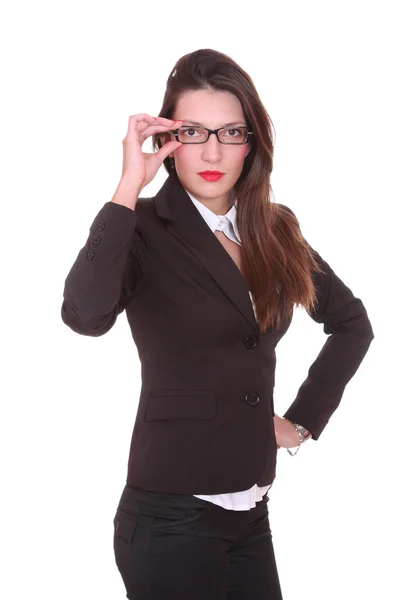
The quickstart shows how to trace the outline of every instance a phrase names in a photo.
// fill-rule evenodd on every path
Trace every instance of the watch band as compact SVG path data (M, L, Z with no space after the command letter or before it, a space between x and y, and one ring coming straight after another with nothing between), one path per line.
M301 445L308 439L313 435L304 427L295 422L288 419L292 424L295 428L298 434L300 439L299 444L295 452L293 453L291 452L289 448L287 448L288 453L292 456L294 456L298 451Z

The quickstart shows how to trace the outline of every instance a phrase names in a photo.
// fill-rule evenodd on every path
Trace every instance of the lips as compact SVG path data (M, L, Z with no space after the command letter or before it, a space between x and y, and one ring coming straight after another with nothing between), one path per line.
M197 173L204 179L208 181L216 181L222 178L224 174L224 173L217 171L206 171L202 172Z

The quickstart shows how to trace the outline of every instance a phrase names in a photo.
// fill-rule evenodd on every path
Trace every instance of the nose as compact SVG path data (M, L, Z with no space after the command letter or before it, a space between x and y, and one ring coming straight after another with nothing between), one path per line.
M210 136L207 142L203 146L202 158L205 162L209 162L213 163L221 161L222 156L222 144L218 141L217 136L214 132Z

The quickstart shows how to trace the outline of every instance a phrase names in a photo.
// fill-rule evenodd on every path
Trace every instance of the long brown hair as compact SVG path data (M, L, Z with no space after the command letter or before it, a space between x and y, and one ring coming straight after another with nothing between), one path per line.
M312 249L302 235L297 218L289 208L271 201L272 188L269 180L273 166L273 125L250 77L234 60L225 54L211 49L201 49L185 55L176 62L168 78L162 107L159 116L172 118L180 95L193 90L228 91L235 95L241 103L248 128L255 133L249 137L251 149L244 161L242 173L229 195L230 206L237 198L237 223L241 241L241 271L254 300L260 332L264 333L271 327L277 330L282 322L292 316L294 305L301 305L308 310L313 310L316 302L316 293L312 272L323 272L315 258ZM153 152L162 147L162 134L152 136ZM168 174L175 168L168 156L163 162Z

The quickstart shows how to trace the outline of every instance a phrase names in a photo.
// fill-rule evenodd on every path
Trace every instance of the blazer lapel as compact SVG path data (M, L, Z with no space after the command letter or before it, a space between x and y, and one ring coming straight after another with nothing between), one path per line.
M204 220L183 187L175 171L173 170L155 197L155 206L158 216L165 220L165 226L168 232L179 240L197 257L213 279L229 299L259 334L260 330L255 317L247 285L238 267Z

